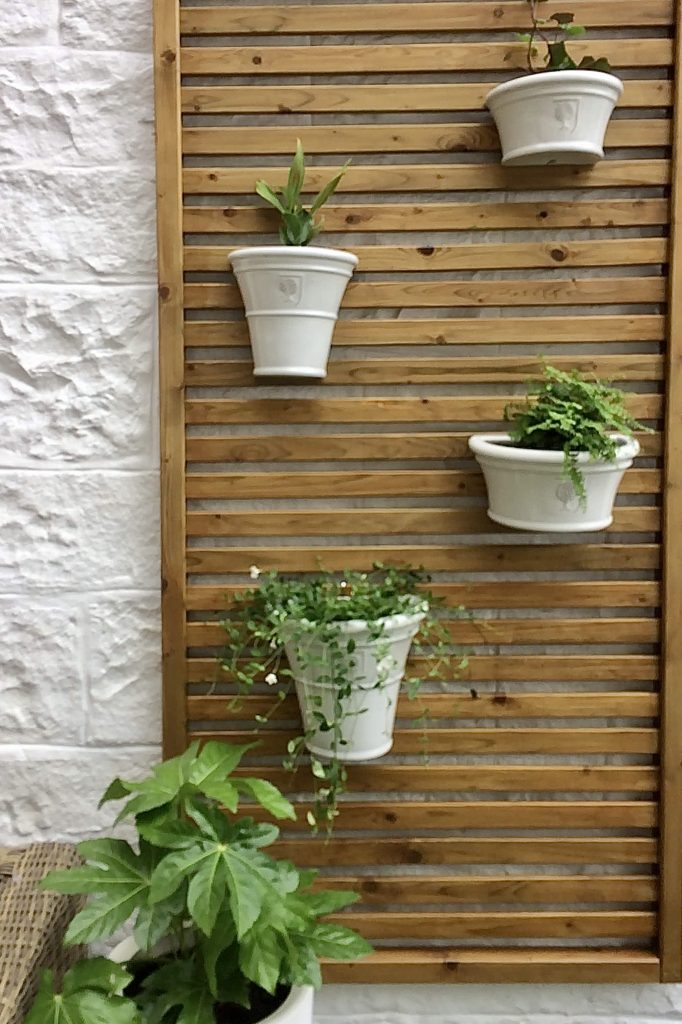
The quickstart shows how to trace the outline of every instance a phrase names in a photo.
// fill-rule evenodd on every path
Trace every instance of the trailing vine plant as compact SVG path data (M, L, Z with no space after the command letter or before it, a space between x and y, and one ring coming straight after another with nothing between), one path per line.
M585 70L598 71L614 74L606 57L595 58L591 56L584 56L578 63L569 53L567 45L571 40L586 35L585 27L576 23L574 13L562 11L543 18L539 13L540 4L546 4L548 0L528 0L532 27L530 32L517 35L519 40L527 44L527 64L529 72L544 71ZM536 67L536 60L539 52L537 42L544 44L546 50L540 68Z
M341 757L347 741L343 730L351 716L347 703L359 673L355 639L344 633L343 625L354 619L367 623L369 640L376 642L379 672L375 687L384 687L391 669L390 644L385 628L387 618L401 613L424 615L412 649L424 659L425 671L418 676L408 672L402 680L409 700L415 700L425 679L441 678L446 669L451 679L467 666L467 655L453 646L450 631L437 613L444 602L427 588L431 578L420 569L388 567L376 562L371 572L346 571L341 578L330 571L304 577L287 576L275 571L263 574L253 565L252 578L262 577L259 585L237 595L228 617L221 624L228 640L220 659L220 667L238 691L232 707L239 706L240 696L253 692L261 682L272 688L272 705L266 713L255 718L263 726L291 692L295 678L286 658L285 645L293 649L299 669L314 668L333 692L332 714L323 708L321 699L314 697L302 716L310 725L289 741L283 766L293 772L306 754L306 744L320 731L330 737L330 754L324 758L311 754L310 764L315 786L314 804L307 817L312 830L323 828L330 832L339 811L339 798L347 787L348 772ZM424 726L427 716L423 706L417 718ZM454 614L465 614L465 609L459 606Z

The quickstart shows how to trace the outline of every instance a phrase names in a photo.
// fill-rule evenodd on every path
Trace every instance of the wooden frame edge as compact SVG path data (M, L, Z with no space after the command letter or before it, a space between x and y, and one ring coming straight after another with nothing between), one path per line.
M153 0L156 135L159 345L162 609L163 736L163 750L165 758L180 753L186 745L185 707L185 597L186 581L185 558L185 455L183 303L181 114L179 56L180 34L179 18L180 12L177 0Z

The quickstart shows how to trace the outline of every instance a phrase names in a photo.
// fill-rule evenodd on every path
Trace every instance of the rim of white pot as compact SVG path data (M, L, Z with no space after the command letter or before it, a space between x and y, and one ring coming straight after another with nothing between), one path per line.
M342 633L349 634L367 631L370 626L380 622L385 631L418 624L424 619L429 606L425 603L421 605L421 610L416 610L412 613L400 613L370 621L357 619L332 621L328 625L336 625ZM305 633L305 638L317 639L313 633ZM311 620L290 620L293 621L313 621Z
M606 88L610 95L615 96L616 100L623 94L624 85L620 78L614 74L606 72L585 69L578 70L549 71L532 73L501 83L491 90L486 99L487 105L492 97L496 99L508 93L523 90L531 91L546 84L557 83L561 88L565 88L567 81L571 84L580 85L590 83L596 87Z
M354 254L344 250L318 246L300 246L273 245L263 246L244 247L231 251L228 257L229 261L238 260L243 257L258 257L262 256L275 257L294 256L298 259L304 257L332 259L344 264L354 267L358 265L358 257Z
M477 455L494 457L502 461L533 464L546 464L562 466L564 462L564 451L525 448L511 444L511 435L502 431L482 434L472 435L469 440L469 448ZM589 463L610 466L616 466L619 462L632 460L640 452L640 444L636 439L620 433L614 432L609 435L618 443L617 458L611 462L604 460L596 460L587 452L577 452L576 460L580 465Z

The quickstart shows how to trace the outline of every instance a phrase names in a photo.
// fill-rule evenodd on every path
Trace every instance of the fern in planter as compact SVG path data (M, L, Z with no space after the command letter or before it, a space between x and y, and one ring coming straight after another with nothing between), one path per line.
M69 925L65 939L68 945L106 940L132 918L133 938L120 945L130 945L127 970L102 957L76 965L65 977L61 993L53 993L53 978L46 973L26 1024L218 1024L247 1020L252 1024L269 1017L291 990L306 999L306 987L321 984L319 958L354 959L372 951L368 943L353 931L320 919L356 900L355 893L310 890L316 872L299 872L291 862L275 859L264 851L278 837L278 827L246 817L234 818L242 795L278 819L295 819L294 807L266 780L233 774L248 747L209 742L200 750L196 742L182 755L157 765L150 777L141 781L114 780L100 802L126 800L117 820L133 819L137 835L136 847L116 837L90 840L78 845L86 865L48 874L41 885L48 890L89 895L91 900ZM290 1019L306 1024L305 1013ZM146 958L141 962L132 955L138 951ZM308 999L308 1022L313 1021Z

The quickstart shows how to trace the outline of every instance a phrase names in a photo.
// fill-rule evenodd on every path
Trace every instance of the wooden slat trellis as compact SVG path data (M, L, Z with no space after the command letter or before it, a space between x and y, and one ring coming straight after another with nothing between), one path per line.
M523 55L512 34L526 25L526 4L517 0L179 6L179 0L155 0L159 215L164 615L164 739L168 755L183 750L190 736L250 738L250 719L270 703L261 693L247 699L248 714L231 720L224 688L213 686L220 614L252 564L291 571L364 568L376 559L424 564L450 608L465 603L476 621L451 621L452 640L474 648L466 678L437 682L424 697L432 717L427 764L407 700L400 704L394 751L384 760L351 770L350 794L331 844L294 825L279 844L282 855L323 868L326 885L358 888L363 895L351 921L377 944L375 957L355 965L329 965L325 976L336 981L673 981L682 979L682 391L679 65L674 63L681 14L673 0L573 0L569 7L600 36L575 48L605 53L625 79L625 93L607 135L607 159L593 168L503 169L484 99L492 84L514 72ZM631 410L654 428L623 485L612 528L602 534L555 539L504 531L486 518L483 480L467 452L468 434L499 421L505 402L539 369L542 355L558 365L610 377L632 391ZM239 292L226 269L232 247L276 240L272 213L252 197L256 177L280 182L298 136L310 157L312 191L349 155L354 161L325 215L328 243L356 251L361 261L345 298L326 383L280 385L253 379ZM304 804L311 785L303 769L293 779L277 767L297 708L287 699L273 717L254 765Z

